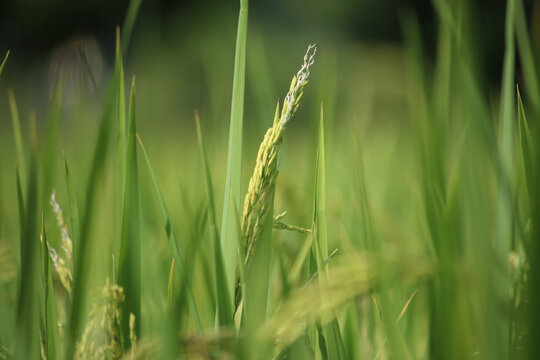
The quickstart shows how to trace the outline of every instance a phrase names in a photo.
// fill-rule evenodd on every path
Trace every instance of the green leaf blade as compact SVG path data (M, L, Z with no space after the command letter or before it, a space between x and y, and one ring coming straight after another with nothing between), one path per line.
M119 261L118 276L119 283L124 289L125 296L124 309L126 316L134 315L136 320L135 334L138 338L140 334L141 312L140 313L141 302L141 249L139 229L139 195L137 161L136 120L135 109L135 79L133 79L131 88L130 105L129 128L126 157L125 190L122 220L122 225L121 248ZM128 321L123 322L124 343L129 345L125 347L128 348L134 345L129 343L130 335L130 329Z
M233 319L231 297L229 291L225 268L219 237L216 215L215 206L212 177L209 162L207 157L202 134L198 112L196 112L195 117L197 136L199 147L199 151L203 161L204 165L206 192L207 192L210 230L214 248L215 289L216 293L216 318L218 322L218 326L233 326Z
M22 359L38 358L39 354L39 346L38 335L39 331L38 310L38 294L36 290L39 288L39 230L39 204L38 173L36 157L36 148L31 153L30 169L27 190L27 196L25 208L25 213L24 228L20 235L21 236L20 243L21 265L19 288L17 300L17 314L16 337L15 357Z
M512 189L514 168L513 163L514 155L513 151L514 123L514 88L515 46L514 42L515 0L509 0L507 4L505 38L506 45L503 66L503 79L501 91L500 125L499 134L499 157L500 161L496 232L495 241L495 251L499 261L507 261L509 254L512 249L513 225L512 204ZM510 323L503 314L495 312L496 318L492 319L493 325L490 336L491 346L487 348L489 352L486 356L492 359L506 359L509 355L508 337L510 336ZM502 304L510 301L508 294L509 278L508 270L502 267L501 271L494 272L494 295Z
M44 328L45 338L45 352L48 359L58 359L60 354L59 334L56 304L56 300L52 278L49 253L49 249L47 239L44 222L42 218L41 236L42 256L42 268L44 295L44 313L43 317L45 324Z
M235 208L239 209L241 205L241 173L244 99L246 52L248 12L248 0L240 0L240 6L238 28L237 34L233 83L228 152L227 169L224 200L220 243L222 252L229 296L228 304L233 305L233 296L236 283L237 253L237 247L240 230L237 225L234 216Z
M139 135L136 136L144 159L146 164L155 195L158 201L160 212L171 251L175 261L175 268L183 287L187 293L189 306L190 306L194 321L197 327L198 331L202 331L202 326L192 290L191 284L189 284L187 274L185 262L179 250L175 234L172 227L171 222L164 198L161 191L159 184L147 152Z
M78 245L74 241L74 262L74 273L72 305L69 314L67 335L66 348L64 355L65 360L72 359L75 348L75 342L79 337L82 326L83 318L86 302L87 284L90 273L92 242L91 236L96 211L96 195L99 183L103 180L112 131L113 120L114 116L115 92L115 85L118 81L118 74L115 73L106 93L104 103L101 121L85 192L84 211L81 219L80 228L80 233L78 236Z
M4 68L10 53L10 51L8 50L0 66L0 76L2 73Z
M312 248L315 260L320 284L324 284L328 282L328 272L323 261L328 257L328 248L326 210L326 171L323 105L321 105L317 154L315 186L313 228L312 233L314 237ZM346 359L346 355L345 348L338 321L334 313L334 318L329 320L325 318L326 323L316 327L320 336L319 343L320 349L323 355L327 355L328 359ZM325 296L330 296L330 294L325 294Z

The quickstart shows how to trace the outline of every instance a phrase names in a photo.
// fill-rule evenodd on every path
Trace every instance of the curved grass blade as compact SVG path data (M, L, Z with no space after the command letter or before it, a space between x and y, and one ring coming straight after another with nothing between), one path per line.
M2 74L3 70L9 56L10 52L9 50L8 50L1 65L0 66L0 75Z
M219 241L219 236L215 208L212 177L210 168L203 140L198 112L196 112L195 116L197 135L200 153L204 163L205 177L205 181L208 199L208 206L210 230L214 248L216 295L216 306L218 326L233 325L233 319L231 298L227 284L227 280L222 251Z
M135 326L135 335L140 338L140 331L141 315L140 311L141 301L141 294L140 290L141 284L141 270L140 266L141 260L141 250L139 228L139 196L137 162L136 118L135 111L135 78L133 78L131 89L130 104L128 144L126 158L126 169L124 203L123 211L121 245L118 272L119 285L123 287L125 295L125 300L123 309L126 316L133 314L137 320ZM124 342L126 350L135 344L131 344L130 327L128 322L124 321L122 325L124 337Z
M145 148L139 135L136 136L149 173L156 197L157 198L165 230L171 250L173 256L175 260L175 269L187 292L189 306L190 306L193 318L199 332L202 332L202 327L196 304L193 295L191 284L187 283L187 276L186 267L177 245L176 237L172 228L168 211L151 163Z
M522 99L520 94L519 87L516 87L518 108L518 118L521 149L526 181L530 198L532 198L536 192L535 187L534 179L537 179L536 168L536 155L535 146L531 135L523 106Z
M240 231L234 218L234 211L241 208L241 173L244 99L246 52L248 12L248 0L240 0L240 7L235 56L231 111L229 137L227 168L221 232L221 249L223 256L229 299L228 304L232 307L230 312L232 315L233 298L236 282L237 256L238 252L237 246Z
M169 308L172 308L173 303L174 299L174 282L175 262L174 258L173 258L170 269L168 283L167 301Z

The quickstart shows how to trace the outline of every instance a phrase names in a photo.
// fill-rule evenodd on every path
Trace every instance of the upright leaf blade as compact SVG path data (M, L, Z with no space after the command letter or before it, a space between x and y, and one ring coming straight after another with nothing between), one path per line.
M116 85L116 112L117 132L115 148L115 157L114 180L115 191L114 196L115 218L115 238L119 239L122 235L122 227L117 225L122 223L122 218L124 202L126 171L126 150L127 146L126 139L126 116L125 93L124 77L123 60L120 39L120 30L117 26L116 33L116 58L115 63ZM118 251L118 242L113 243L113 252Z
M505 265L512 247L513 228L512 203L512 196L511 192L514 156L513 152L514 122L514 77L515 55L514 40L515 0L509 0L507 4L505 38L506 45L503 66L503 79L501 91L500 125L499 134L499 153L500 163L496 229L495 250L498 260ZM491 302L488 306L496 306L491 310L497 316L489 330L492 332L489 336L492 346L487 347L489 352L486 356L491 359L508 359L509 352L508 339L510 335L510 326L509 322L501 311L497 311L496 303L509 304L508 288L509 284L508 268L504 267L499 271L494 271L494 293L497 300Z
M157 199L160 210L161 216L171 251L175 261L175 268L180 280L187 293L189 305L198 331L202 331L202 326L200 320L191 285L188 281L187 272L185 262L179 250L175 234L172 227L168 211L153 168L146 150L139 136L137 136L138 141L148 170L155 195Z
M131 89L129 123L129 129L126 159L126 166L125 189L122 226L121 248L119 261L118 274L119 285L123 286L125 295L124 310L126 316L134 315L136 320L135 334L138 338L140 334L141 312L140 314L141 298L141 282L140 278L141 274L141 248L139 230L139 196L137 162L136 118L135 113L135 79L133 79ZM124 321L122 325L124 337L124 343L127 344L126 348L133 346L130 342L130 327L128 322Z
M44 301L43 307L44 311L43 318L44 322L45 344L45 352L47 359L58 359L60 354L59 334L56 301L50 268L49 250L44 223L42 217L41 234L41 247L42 251L41 255L42 265L42 277L44 293L43 297Z
M167 303L170 310L173 306L174 296L174 276L175 262L174 257L171 263L171 267L169 273L168 285L167 298Z
M142 0L131 0L129 5L124 23L122 29L122 37L121 41L122 45L122 50L125 54L129 45L134 24L137 17Z
M316 180L314 206L314 224L316 231L316 243L320 252L320 256L316 256L322 261L328 256L327 231L326 214L326 187L325 164L325 149L324 130L323 107L321 103L321 109L319 127L319 131L317 153ZM319 260L318 260L318 270L321 271Z
M214 260L216 291L216 308L217 314L216 318L219 326L232 325L233 321L231 298L229 291L224 264L223 255L219 241L219 236L216 217L212 177L200 126L200 121L198 113L195 114L197 137L199 145L199 150L204 164L206 191L207 191L210 231L214 247Z
M83 312L85 308L87 285L91 262L91 249L92 251L91 234L95 215L96 195L99 183L103 177L112 131L112 124L114 111L115 97L115 85L118 81L118 74L115 73L106 93L104 107L97 140L86 187L83 216L81 223L78 245L74 243L74 283L72 302L68 323L66 344L65 359L73 359L75 341L79 336L83 319Z
M74 246L78 246L78 238L80 234L79 215L76 195L74 187L73 182L66 158L64 157L65 176L67 196L68 196L69 220L69 225L70 225L72 241L74 242Z
M328 256L327 224L326 219L326 177L325 154L324 122L323 113L323 107L321 103L317 157L315 189L313 227L312 233L314 237L314 241L312 247L320 283L324 284L328 282L328 272L325 266L324 261ZM319 344L322 355L326 355L328 359L346 359L346 352L338 322L336 318L322 320L329 322L316 327L319 334ZM326 297L331 294L325 294Z
M240 231L235 220L234 211L241 207L241 173L244 99L246 53L248 10L248 0L240 0L240 7L236 46L233 83L229 138L227 168L221 232L221 248L223 257L229 297L229 303L232 307L236 279L237 247Z
M39 331L38 312L38 294L35 290L39 288L39 280L38 276L39 272L39 215L38 213L39 205L38 175L35 146L31 152L30 165L25 212L24 228L21 234L20 245L21 264L19 290L17 300L17 314L16 337L15 357L22 359L36 359L39 355L39 348L38 335Z

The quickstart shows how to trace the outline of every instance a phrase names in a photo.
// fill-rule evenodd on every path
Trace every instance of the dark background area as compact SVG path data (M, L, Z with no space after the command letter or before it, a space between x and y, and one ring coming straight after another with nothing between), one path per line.
M340 0L336 1L314 0L250 1L250 22L269 27L282 27L295 31L315 30L336 35L350 41L377 42L400 42L400 14L404 11L415 12L419 20L428 54L433 55L436 41L436 15L431 2L424 0ZM2 0L0 4L0 43L2 48L8 48L17 53L18 61L34 61L44 56L58 45L74 36L91 36L96 38L100 44L113 44L114 38L110 35L116 25L122 24L130 0L105 0L83 1L57 0ZM186 36L197 29L196 19L207 18L208 20L231 15L235 20L239 1L159 0L143 0L134 30L136 34L149 27L166 37L169 29L172 25L184 27ZM503 0L482 0L469 3L474 12L480 14L481 23L475 24L480 47L476 50L482 54L483 62L479 67L483 69L485 78L498 81L502 59L505 4ZM528 17L533 13L533 0L525 1ZM113 56L106 51L107 58ZM113 49L111 45L103 49Z

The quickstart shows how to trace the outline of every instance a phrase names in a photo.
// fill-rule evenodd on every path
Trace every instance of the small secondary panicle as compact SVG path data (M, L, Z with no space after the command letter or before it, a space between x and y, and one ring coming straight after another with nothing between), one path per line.
M49 203L51 206L56 216L57 221L57 225L61 232L63 256L60 256L56 250L48 243L49 254L53 264L59 276L61 283L68 293L71 294L71 287L73 279L72 262L72 257L73 247L72 240L69 233L69 230L64 220L62 209L56 199L56 191L53 189Z
M120 324L122 320L122 313L121 306L125 299L124 289L120 286L115 284L110 284L108 278L102 290L101 295L92 306L87 324L80 343L77 344L75 359L118 359L122 356Z

